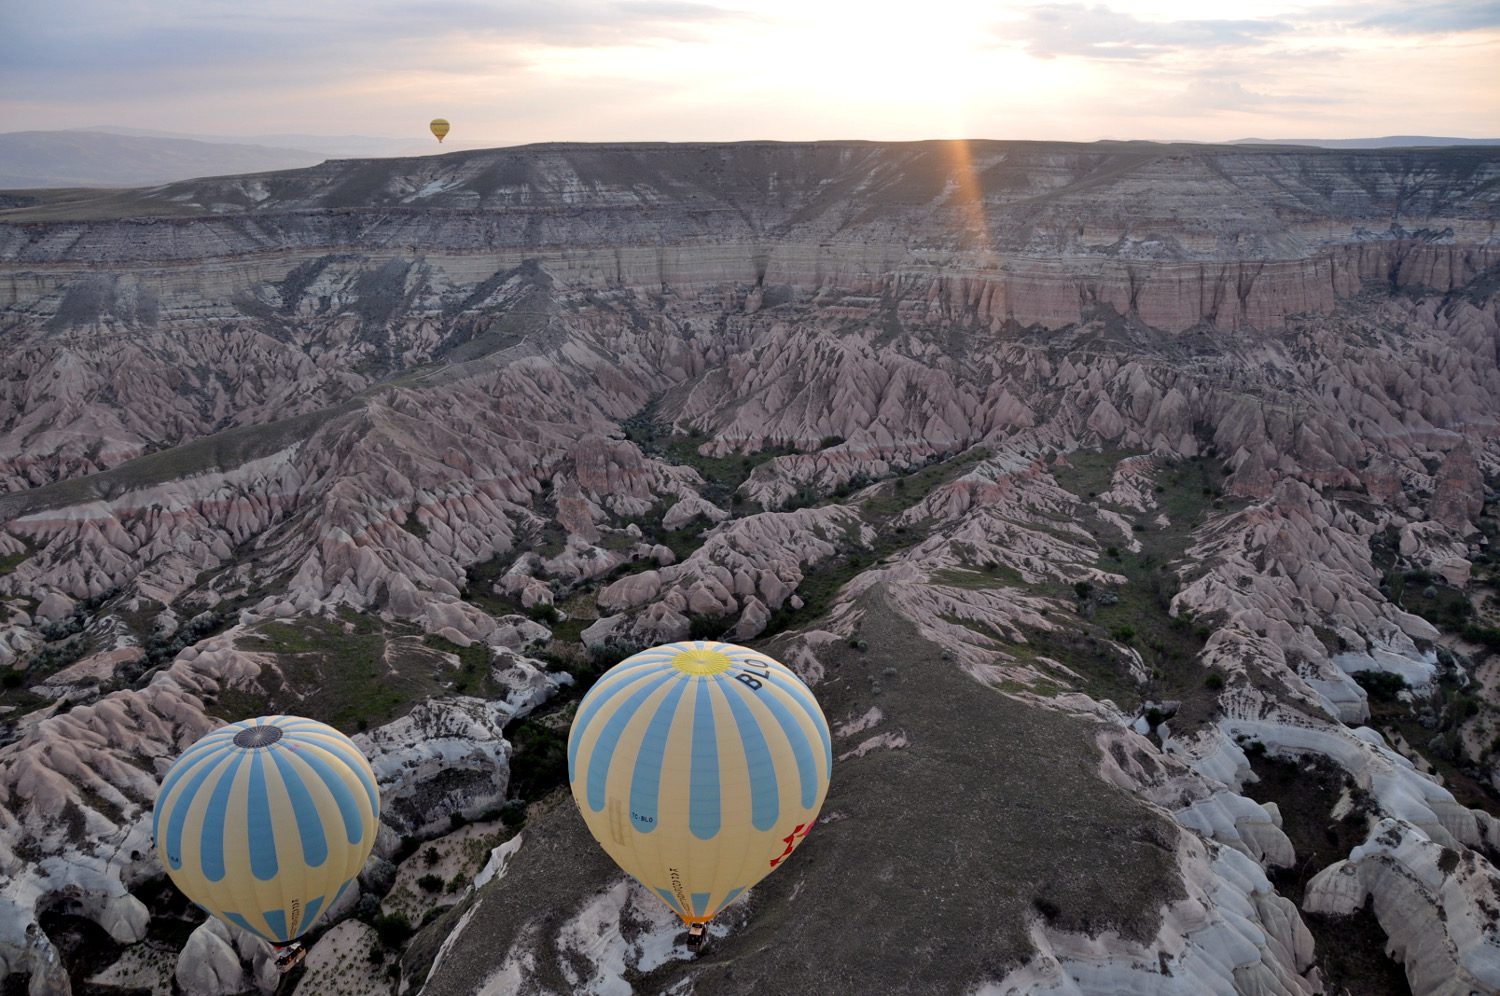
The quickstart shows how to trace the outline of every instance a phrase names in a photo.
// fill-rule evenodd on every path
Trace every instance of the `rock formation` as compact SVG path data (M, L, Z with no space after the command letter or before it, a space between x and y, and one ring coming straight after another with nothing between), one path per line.
M0 330L9 363L0 391L0 968L61 992L68 958L43 927L79 917L138 959L152 919L184 919L161 899L148 819L159 776L177 753L220 721L255 711L302 711L339 724L370 752L388 802L379 858L315 951L320 971L355 948L400 965L360 975L368 992L751 992L931 981L969 992L1338 992L1324 917L1371 909L1416 993L1495 988L1496 712L1495 486L1500 467L1500 247L1495 228L1500 156L1483 149L1344 152L1271 148L976 143L539 146L191 181L141 191L0 209ZM700 961L687 961L664 912L613 872L570 818L558 755L574 699L602 667L636 646L691 636L754 641L809 679L836 729L835 793L798 860L735 906ZM380 897L413 877L414 850L481 814L522 830L471 884L427 880L432 912L401 927ZM265 988L265 965L245 939L210 924L194 929L175 971L185 993ZM1327 800L1255 775L1300 764L1343 785ZM757 980L732 969L749 950L762 952Z

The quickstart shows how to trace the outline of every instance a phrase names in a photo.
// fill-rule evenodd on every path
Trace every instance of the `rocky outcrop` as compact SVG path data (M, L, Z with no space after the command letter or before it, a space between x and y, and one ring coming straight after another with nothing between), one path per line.
M1275 894L1259 865L1232 849L1206 849L1202 843L1184 837L1182 858L1190 897L1163 911L1163 931L1151 944L1099 943L1099 939L1052 930L1039 921L1033 927L1032 940L1039 953L1027 964L978 989L985 996L1020 996L1024 994L1126 994L1144 996L1211 993L1226 996L1249 992L1293 996L1323 992L1314 963L1314 941L1291 902Z
M1375 916L1388 937L1390 953L1403 962L1414 993L1462 994L1500 990L1500 928L1495 911L1500 910L1500 874L1470 851L1455 851L1430 840L1420 829L1402 821L1386 819L1373 828L1369 840L1352 851L1349 858L1321 871L1308 885L1303 907L1310 912L1350 914L1372 900Z
M191 933L178 959L174 979L183 996L236 996L247 993L269 994L275 992L281 977L268 947L253 935L211 917Z
M1485 496L1484 480L1472 449L1466 441L1461 441L1444 458L1434 478L1433 491L1429 512L1433 520L1461 534L1474 531L1473 524L1483 508Z
M921 884L986 910L944 933L1003 917L1007 928L934 956L961 988L1072 992L1318 992L1317 951L1265 871L1294 864L1295 810L1248 800L1248 749L1336 766L1383 829L1318 878L1308 902L1339 910L1370 896L1418 991L1455 977L1490 986L1482 927L1500 824L1440 782L1422 744L1370 729L1372 699L1351 675L1381 672L1434 721L1458 686L1488 716L1492 678L1429 604L1391 585L1416 569L1454 589L1484 576L1485 480L1500 467L1500 342L1491 153L1301 151L1129 145L751 143L735 146L563 146L324 166L288 175L206 179L117 197L136 217L68 220L8 210L0 221L0 312L14 375L0 387L0 670L21 686L0 707L0 965L53 984L56 949L33 928L50 909L90 917L122 945L140 940L149 914L132 890L156 875L145 819L164 765L212 724L211 701L253 702L293 671L297 655L242 650L272 621L355 639L356 617L421 658L432 699L363 734L388 801L382 851L506 802L512 753L504 725L546 704L564 680L543 659L589 674L585 659L698 632L770 643L833 707L844 780L820 835L857 834L870 877L912 909L911 849L934 836L890 797L929 792L983 745L993 777L962 788L983 797L1046 744L1072 761L1031 779L1039 816L1059 820L1042 848L1019 827L949 811L951 840L993 842L924 861ZM531 806L525 848L504 850L484 883L415 941L404 985L456 993L511 986L623 993L645 972L664 986L743 991L713 960L681 964L667 925L604 867L557 812ZM842 888L812 850L805 879L762 887L720 943L770 952L766 910L828 938L819 965L765 964L788 989L843 983L881 960L877 926L798 918L789 894ZM178 967L184 991L222 992L264 983L236 938L201 928ZM974 880L1023 844L1050 870L1024 897L970 894ZM1465 720L1455 771L1482 754L1481 724ZM377 864L360 884L378 897L394 870ZM1097 886L1144 869L1132 893ZM349 952L369 938L336 926Z
M460 813L472 817L505 801L509 769L510 746L503 736L503 726L513 714L505 705L467 697L448 700L429 699L403 718L355 739L369 758L381 792L382 822L403 836L427 837L447 828L452 813Z
M682 563L626 577L601 590L596 601L603 611L632 614L631 626L622 629L602 620L598 630L616 638L634 639L646 645L680 639L688 634L692 615L718 619L743 615L735 637L747 640L757 635L773 613L792 598L806 571L841 553L869 546L874 535L852 510L834 505L824 508L748 516L713 531L689 558Z

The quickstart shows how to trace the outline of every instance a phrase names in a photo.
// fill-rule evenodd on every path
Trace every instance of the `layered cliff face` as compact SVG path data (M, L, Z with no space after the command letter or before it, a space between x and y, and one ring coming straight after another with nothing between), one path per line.
M328 935L317 965L369 950L368 992L764 991L782 988L1036 992L1364 992L1381 971L1404 971L1417 992L1500 985L1500 941L1483 920L1496 886L1498 615L1492 491L1500 462L1500 155L1482 150L1333 152L1124 145L828 143L820 145L564 146L365 162L35 203L0 214L0 674L1 971L170 985L211 993L264 984L264 966L205 926L180 964L158 925L193 921L162 898L146 821L160 768L215 721L266 708L302 711L362 734L393 799L378 858L344 912L427 921L413 940L347 923ZM751 641L799 668L834 721L839 759L825 817L797 860L740 904L706 956L690 962L663 918L597 855L558 789L555 741L586 682L629 649L692 635ZM415 888L429 839L441 889ZM67 938L108 935L90 963ZM1358 937L1353 957L1327 955L1334 937Z

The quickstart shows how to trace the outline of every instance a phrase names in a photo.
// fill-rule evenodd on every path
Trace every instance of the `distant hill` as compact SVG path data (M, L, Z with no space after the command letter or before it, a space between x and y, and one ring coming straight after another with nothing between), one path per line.
M324 152L250 144L235 144L83 131L26 131L0 133L0 188L85 187L127 187L153 185L191 178L312 166L330 157Z
M332 134L282 133L224 136L169 132L112 126L100 126L77 130L86 132L145 138L186 140L222 145L243 145L305 150L314 150L325 158L359 158L430 153L432 142L424 126L419 133L403 138L350 134Z
M1412 147L1474 146L1500 145L1500 138L1475 138L1416 136L1388 136L1384 137L1341 139L1273 139L1251 138L1236 140L1228 144L1279 145L1291 145L1335 149L1370 149Z

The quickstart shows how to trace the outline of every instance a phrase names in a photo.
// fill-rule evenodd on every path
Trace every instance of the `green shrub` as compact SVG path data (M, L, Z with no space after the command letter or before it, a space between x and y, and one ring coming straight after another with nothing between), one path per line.
M724 625L722 618L699 614L694 614L689 617L689 640L708 640L715 639L723 633Z
M526 821L526 804L519 800L511 800L501 807L499 817L503 825L510 828L518 827Z
M1406 681L1400 675L1383 672L1369 671L1359 671L1350 675L1367 693L1369 697L1377 702L1386 703L1396 702L1398 693L1408 688Z
M376 916L372 925L382 946L392 950L397 950L414 934L414 929L408 918L401 913Z
M549 603L536 603L527 610L528 616L535 621L550 625L554 625L562 621L561 614L555 606Z
M1500 628L1484 627L1471 624L1463 627L1463 635L1464 639L1480 644L1491 650L1500 651Z

